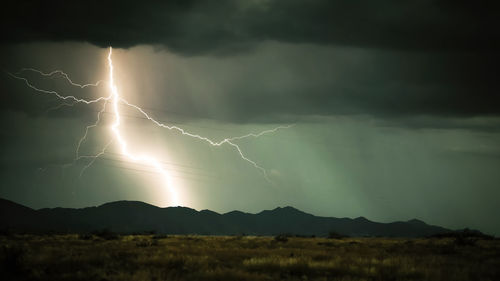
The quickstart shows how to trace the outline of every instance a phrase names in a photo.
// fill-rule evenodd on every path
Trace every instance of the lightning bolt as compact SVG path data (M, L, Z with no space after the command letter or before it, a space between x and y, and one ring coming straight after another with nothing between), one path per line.
M200 135L189 132L177 126L169 126L158 121L152 117L140 107L129 102L119 95L118 87L115 85L114 76L114 68L112 58L112 47L110 47L107 59L109 74L108 81L100 80L96 83L82 84L76 83L70 79L69 75L60 70L55 70L47 73L33 68L24 68L15 74L7 73L14 78L22 81L30 88L39 93L46 94L50 94L65 102L52 110L64 106L72 106L78 103L91 104L103 102L102 108L98 111L96 121L86 127L83 135L79 140L77 144L74 163L82 159L90 159L80 172L80 177L87 168L88 168L101 156L105 154L107 149L112 143L117 142L121 155L127 158L129 161L142 164L153 168L157 173L161 175L166 188L168 189L171 195L171 201L173 205L179 205L179 197L172 183L171 177L160 161L149 155L132 152L128 147L128 144L120 129L122 123L119 105L122 104L136 110L148 120L162 128L179 132L183 135L206 142L210 145L218 147L226 144L234 148L237 152L242 160L247 162L260 171L268 182L271 182L265 169L246 156L236 141L248 138L258 138L267 134L276 133L278 130L291 128L293 125L279 126L272 129L262 131L258 133L251 133L237 137L225 138L219 142ZM107 96L102 96L95 99L85 99L70 95L64 95L52 90L41 89L32 84L27 78L20 76L23 72L35 72L42 76L52 78L56 76L62 77L71 85L82 89L88 87L96 87L105 82L107 82L110 94ZM80 148L84 144L91 129L99 126L101 120L101 116L106 110L109 103L111 106L114 119L110 127L112 138L96 155L80 155Z
M7 72L9 75L16 79L24 81L25 84L29 87L37 92L45 94L51 94L64 101L70 100L69 101L74 101L74 104L79 103L83 103L88 105L91 104L97 103L105 100L109 100L109 97L100 97L96 99L88 100L80 98L78 98L72 95L65 96L60 94L56 91L52 90L47 90L41 89L35 86L31 83L29 81L27 78L16 75L9 72Z
M78 87L82 89L93 86L94 87L96 87L103 82L105 81L101 80L100 80L95 83L83 84L76 83L71 80L68 74L64 72L61 70L55 70L51 72L47 73L44 72L33 68L23 68L15 74L19 75L24 72L34 72L46 77L52 77L57 74L61 76L67 81L68 81L70 85Z

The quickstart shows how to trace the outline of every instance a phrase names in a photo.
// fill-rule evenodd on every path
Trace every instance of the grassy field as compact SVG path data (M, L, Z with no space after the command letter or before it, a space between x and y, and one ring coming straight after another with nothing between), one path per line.
M235 236L221 237L206 236L112 235L2 235L0 239L0 280L230 280L500 280L500 240L459 240L451 238L415 239L355 238L337 239Z

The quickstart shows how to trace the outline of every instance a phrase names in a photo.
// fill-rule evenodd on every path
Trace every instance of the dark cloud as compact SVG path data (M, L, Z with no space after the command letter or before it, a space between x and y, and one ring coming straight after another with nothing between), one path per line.
M312 46L305 46L272 44L267 47L259 48L252 59L238 61L242 66L224 67L205 72L206 79L219 85L213 92L209 86L191 92L196 103L200 101L202 106L196 107L192 104L180 104L175 107L182 112L196 112L205 117L244 122L271 122L285 118L290 122L302 116L315 115L342 115L365 114L385 119L409 120L416 116L432 116L441 118L469 118L477 116L498 116L500 112L500 97L497 93L497 72L495 68L500 62L500 55L491 53L452 52L448 53L411 52L346 48L324 48ZM208 95L223 103L223 108L215 111L205 104ZM201 74L197 79L188 83L201 83ZM198 71L199 65L192 65L193 71ZM219 79L221 75L227 79ZM184 105L190 106L182 110ZM169 102L165 101L166 108ZM426 126L432 124L425 122Z
M480 128L489 130L495 127L496 121L481 124L485 119L477 119L473 122L460 121L461 118L489 117L494 119L500 115L500 97L497 93L497 73L496 66L500 64L500 56L495 53L453 52L416 52L342 47L327 47L309 44L287 44L268 42L256 47L253 52L222 58L208 56L186 57L164 52L156 52L150 47L131 49L128 58L122 57L116 52L117 60L122 61L122 89L125 96L137 98L136 102L160 119L181 122L191 119L202 118L241 123L262 122L295 122L314 115L332 116L345 115L369 115L399 126L426 127ZM13 48L10 52L16 61L5 68L13 71L26 66L32 66L47 71L63 68L78 82L94 82L105 77L105 50L86 45L78 47L53 44L54 50L38 43L30 47ZM49 95L39 95L24 84L4 73L0 78L1 109L23 111L31 115L84 118L93 121L100 105L92 106L81 105L71 108L66 107L47 113L47 109L59 105L60 101ZM36 86L82 97L104 95L106 88L84 90L69 87L62 79L44 79L31 74L30 79ZM68 53L68 57L60 58L60 53ZM129 112L134 117L138 117L134 112ZM90 48L97 51L84 51Z
M129 47L140 44L161 44L174 51L184 54L222 53L251 48L252 44L265 40L273 40L292 43L311 43L397 49L422 50L495 50L499 48L498 12L500 7L499 1L432 1L428 0L402 1L393 0L387 1L336 1L322 0L310 1L288 0L266 0L240 1L226 0L214 2L206 0L142 1L64 1L58 0L46 1L15 1L2 9L0 20L5 29L4 40L11 42L54 41L87 41L99 46Z
M497 1L483 1L476 3L465 1L309 1L286 0L220 1L189 0L185 1L148 1L18 1L11 7L2 10L0 20L6 28L4 49L10 49L6 59L2 58L2 64L19 65L19 61L27 61L23 54L10 47L22 42L55 41L86 41L98 46L130 47L140 44L163 46L181 58L176 62L187 65L188 73L179 74L176 79L156 76L152 81L158 85L157 91L168 93L168 98L153 101L148 105L169 112L179 112L186 118L208 118L234 122L288 122L310 115L341 115L364 114L392 120L422 120L420 116L437 116L441 119L500 115L500 97L497 93L500 32L497 28L499 5ZM2 108L21 110L41 115L55 101L46 99L39 102L28 101L20 94L22 85L8 77L2 77ZM43 67L47 70L62 68L71 72L95 69L96 62L91 65L80 59L81 65ZM217 59L228 58L244 66L222 65L210 68L209 64L219 65ZM78 55L75 50L66 60L78 57L103 59L92 54ZM189 66L189 60L201 57L215 59ZM146 70L143 65L135 65L139 71L132 78L138 81ZM41 66L46 66L58 58L52 54ZM220 84L213 90L204 80ZM70 48L61 48L57 56L63 56ZM64 115L64 111L58 111L57 116ZM82 81L96 81L93 77Z

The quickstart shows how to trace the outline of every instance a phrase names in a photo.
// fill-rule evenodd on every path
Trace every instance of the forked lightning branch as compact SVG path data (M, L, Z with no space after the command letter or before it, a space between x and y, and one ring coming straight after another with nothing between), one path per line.
M200 135L189 132L177 126L169 125L160 122L153 118L144 110L140 106L130 103L120 95L119 89L114 80L114 69L112 57L112 49L110 46L107 58L108 71L109 75L108 80L101 80L95 83L83 84L76 83L64 72L60 70L56 70L47 73L33 68L24 68L15 74L9 73L12 77L23 81L29 87L38 93L52 95L65 102L64 105L70 106L80 103L88 105L98 103L102 103L102 107L97 114L95 123L88 125L85 129L84 134L77 143L75 161L76 162L82 159L87 159L89 160L81 171L80 175L89 167L93 164L96 159L105 154L110 145L117 145L120 152L128 161L144 165L149 167L161 175L164 185L169 191L171 197L170 200L175 206L180 204L177 192L171 181L171 177L167 169L162 165L161 161L152 156L146 154L135 152L129 149L128 143L122 132L122 116L120 113L120 105L128 106L138 112L154 124L159 127L177 132L185 136L197 139L205 142L209 145L218 147L224 145L231 146L240 157L262 173L266 180L270 181L265 169L259 165L253 160L247 157L236 141L248 138L257 138L263 135L274 133L279 130L289 128L294 125L280 126L257 133L251 133L241 136L226 138L220 141L216 141ZM20 74L27 71L36 73L42 76L51 77L58 75L68 81L70 85L81 88L92 87L97 87L106 82L109 89L109 94L95 99L86 99L77 97L73 95L65 95L53 90L41 89ZM112 136L109 142L95 155L80 155L80 146L85 142L91 129L100 125L102 115L109 106L113 116L113 122L109 128Z

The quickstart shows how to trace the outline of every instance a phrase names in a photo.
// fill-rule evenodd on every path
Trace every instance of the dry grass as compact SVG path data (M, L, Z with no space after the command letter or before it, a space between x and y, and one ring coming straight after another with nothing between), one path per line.
M398 239L368 238L358 239L290 238L286 241L279 241L269 237L228 237L131 235L110 239L104 239L95 235L12 235L0 237L0 275L2 280L276 280L500 280L500 240L479 240L473 245L459 245L452 239Z

